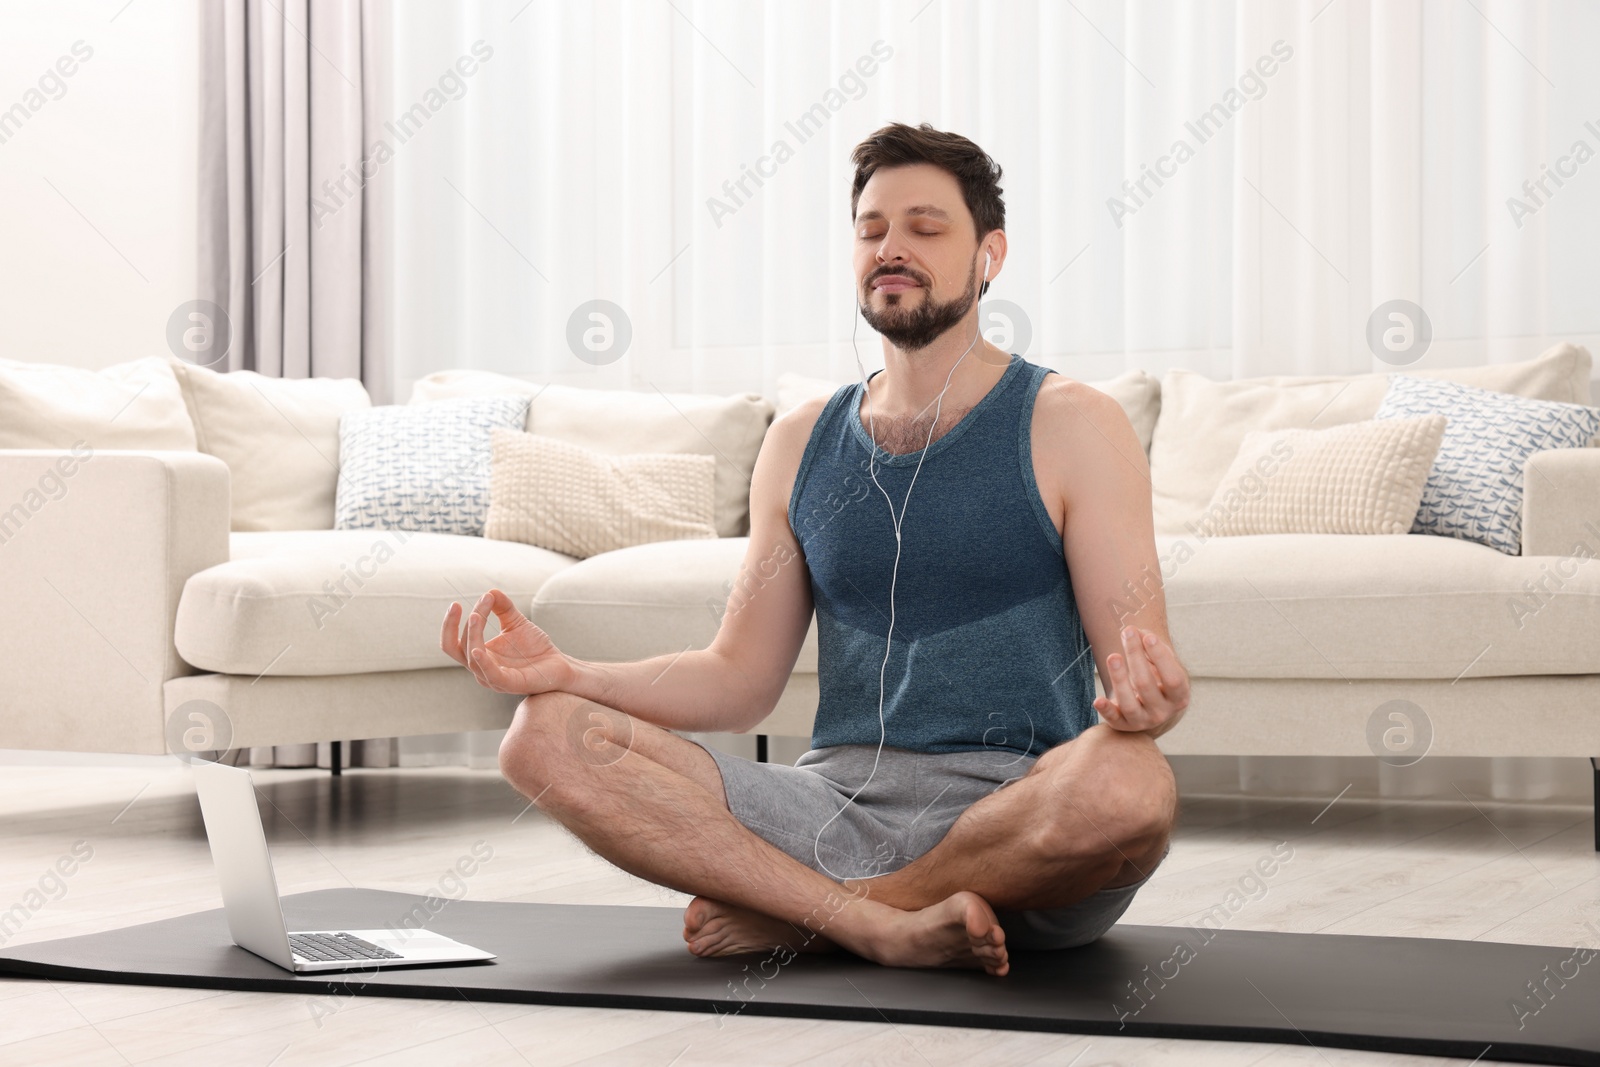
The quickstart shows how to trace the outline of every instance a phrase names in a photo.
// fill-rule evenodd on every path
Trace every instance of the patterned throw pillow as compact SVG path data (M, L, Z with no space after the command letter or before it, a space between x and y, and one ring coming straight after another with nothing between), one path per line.
M603 454L560 440L535 434L496 429L492 433L491 505L485 528L486 538L524 542L580 558L644 543L682 539L715 538L715 457L701 454Z
M490 433L495 427L522 429L530 400L519 395L463 398L419 406L385 406L345 412L340 421L340 466L335 505L335 529L384 529L481 536L489 504Z
M1440 450L1429 475L1412 532L1453 537L1485 544L1512 556L1520 553L1524 465L1533 452L1587 447L1600 432L1600 409L1574 404L1529 399L1443 380L1394 375L1375 418L1386 419L1442 413L1448 420Z

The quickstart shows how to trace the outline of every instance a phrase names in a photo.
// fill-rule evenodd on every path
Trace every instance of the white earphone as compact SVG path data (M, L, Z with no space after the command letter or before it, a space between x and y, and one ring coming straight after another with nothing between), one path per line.
M850 797L844 806L820 827L814 843L814 856L820 869L841 882L845 879L827 868L820 857L820 839L825 828L843 812L870 783L878 765L886 736L886 725L883 708L885 693L884 680L894 625L894 593L897 577L901 543L901 524L910 495L938 422L942 401L956 367L976 345L981 333L981 324L975 331L973 341L951 368L944 387L937 398L934 418L898 516L888 495L876 478L875 470L876 448L875 424L869 408L869 436L873 443L872 462L869 466L869 475L888 503L897 545L889 597L889 625L885 641L885 656L880 668L880 699L879 703L880 739L873 767L866 780ZM858 303L856 321L852 331L852 345L862 377L863 396L868 395L869 385L856 345L856 334L861 316ZM984 271L978 289L980 296L992 261L991 254L986 251ZM858 419L858 411L852 411L850 417Z

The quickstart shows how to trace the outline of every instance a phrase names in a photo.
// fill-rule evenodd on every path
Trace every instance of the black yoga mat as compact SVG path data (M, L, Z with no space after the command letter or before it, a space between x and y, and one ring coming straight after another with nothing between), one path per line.
M428 928L500 955L494 963L298 977L233 946L220 909L112 931L21 946L0 952L0 975L244 990L457 999L787 1016L1152 1037L1267 1042L1537 1063L1600 1065L1600 951L1436 939L1281 933L1119 925L1093 945L1055 952L1016 952L1003 979L971 971L884 968L848 954L695 958L686 951L680 908L451 901L370 890L340 889L287 896L283 903L291 929L383 928L434 907Z

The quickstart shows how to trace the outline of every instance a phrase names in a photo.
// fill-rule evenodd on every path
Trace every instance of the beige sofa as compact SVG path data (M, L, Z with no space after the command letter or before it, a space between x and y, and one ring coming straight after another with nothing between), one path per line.
M195 430L195 449L97 449L81 462L62 449L9 449L0 435L0 747L156 754L166 750L169 721L193 700L216 706L234 747L501 728L516 699L486 692L436 647L441 616L450 602L503 587L566 651L588 660L628 660L706 646L716 633L747 539L743 478L775 410L834 384L786 375L774 405L760 396L671 401L672 415L640 409L640 395L551 388L533 403L528 427L614 450L684 448L718 453L718 538L649 544L578 560L529 545L436 534L239 528L272 524L273 495L304 484L315 466L288 478L291 424L327 467L331 423L345 395L280 418L261 410L218 424L204 391L240 386L176 367ZM1600 545L1600 448L1537 454L1527 467L1523 555L1427 536L1276 535L1203 539L1190 525L1204 508L1245 432L1255 427L1326 426L1372 416L1386 383L1381 375L1215 381L1171 371L1162 382L1138 371L1098 385L1122 402L1150 455L1160 557L1174 642L1194 678L1191 712L1161 743L1169 754L1377 756L1392 700L1410 701L1432 754L1458 756L1600 755L1600 565L1581 565ZM1556 400L1588 402L1591 367L1588 351L1567 345L1520 364L1420 373ZM817 697L814 625L787 688L756 733L808 737ZM474 372L450 372L421 382L412 400L538 386ZM291 513L326 517L331 527L331 474ZM289 392L270 398L282 417Z

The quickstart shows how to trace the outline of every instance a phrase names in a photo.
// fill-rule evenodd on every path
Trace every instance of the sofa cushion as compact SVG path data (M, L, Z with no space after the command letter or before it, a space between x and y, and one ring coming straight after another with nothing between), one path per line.
M547 631L560 650L582 659L621 662L709 647L716 634L749 543L749 537L661 542L639 545L593 556L553 576L536 594L530 618ZM814 617L793 671L813 674L817 667L817 631Z
M831 397L844 383L833 379L804 375L789 370L779 374L776 383L776 395L775 412L779 417L810 399Z
M175 624L175 644L183 660L197 668L221 673L276 676L352 674L453 666L438 645L444 614L452 601L469 608L488 587L499 587L525 612L534 595L551 577L576 562L572 558L538 547L477 537L417 532L362 530L233 533L230 561L193 574L184 587Z
M580 562L533 546L446 535L371 531L234 533L232 561L195 574L185 586L176 623L176 645L184 660L201 669L254 676L353 674L449 666L437 643L444 612L452 600L468 605L491 584L504 589L565 652L586 660L629 661L710 646L749 541L747 537L651 543L604 553ZM1282 534L1208 538L1157 537L1175 647L1194 677L1453 680L1464 677L1600 673L1600 654L1590 635L1600 631L1600 570L1578 558L1512 557L1475 543L1423 535ZM798 674L817 671L817 633L813 619L794 669Z
M368 395L360 380L324 378L282 379L248 371L222 373L173 359L170 365L179 380L200 451L219 457L231 472L232 529L242 531L330 529L334 526L335 493L339 470L339 425L344 411L371 407Z
M430 375L414 383L410 404L428 403L455 397L505 393L535 397L528 413L525 430L612 455L667 452L704 454L715 458L716 529L721 538L748 534L748 501L751 471L774 412L772 403L754 392L727 396L647 390L596 389L540 383L484 371L451 369Z
M195 451L197 439L176 378L164 359L149 357L93 371L75 367L0 359L0 449L70 449L80 440L95 450L148 450Z
M1169 370L1161 385L1160 413L1149 450L1155 532L1178 535L1202 513L1249 430L1320 428L1374 418L1390 382L1390 374L1310 377L1275 376L1214 382L1193 371ZM1589 404L1590 353L1582 347L1562 343L1533 360L1503 365L1408 371L1412 375L1449 380L1535 399Z
M1195 677L1398 679L1600 673L1600 652L1590 635L1600 631L1600 569L1577 561L1511 557L1473 543L1419 535L1279 534L1206 539L1158 537L1175 648ZM715 636L748 538L644 544L591 557L552 576L535 595L530 616L563 651L587 660L628 661L708 647ZM814 618L793 670L805 674L817 670L817 636Z
M1582 559L1508 556L1481 544L1426 535L1275 534L1210 538L1157 536L1174 648L1193 676L1243 678L1411 679L1600 673L1600 566ZM1508 709L1508 729L1514 729L1515 709Z
M1084 383L1113 397L1123 408L1148 455L1160 407L1160 381L1143 370L1130 370L1115 378ZM829 396L843 384L829 379L805 376L785 371L777 379L777 414L782 414L809 399Z

